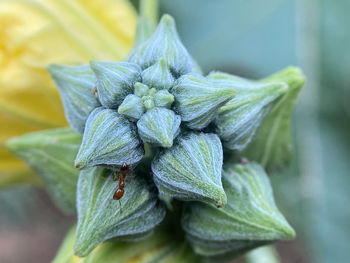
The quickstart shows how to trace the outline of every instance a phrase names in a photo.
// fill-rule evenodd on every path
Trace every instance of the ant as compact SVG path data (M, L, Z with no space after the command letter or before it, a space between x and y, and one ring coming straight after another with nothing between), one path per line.
M118 186L118 187L114 193L113 196L113 200L118 200L121 208L121 203L120 199L123 197L124 193L125 182L126 176L129 173L130 167L132 171L132 168L125 162L123 162L121 166L119 171L120 175ZM113 181L117 181L118 180L117 175L115 170L114 173ZM130 151L129 153L129 160L130 158ZM122 210L121 211L122 213Z
M129 165L124 162L123 162L121 167L120 168L120 177L118 187L113 196L113 200L119 200L123 197L124 193L125 181L126 175L128 174L129 170ZM113 182L117 180L116 174L114 174Z

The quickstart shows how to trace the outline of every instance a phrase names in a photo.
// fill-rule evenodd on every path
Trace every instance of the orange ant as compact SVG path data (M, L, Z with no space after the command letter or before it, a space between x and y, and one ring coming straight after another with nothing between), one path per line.
M98 91L96 86L94 86L93 91L94 94L97 99L98 97Z
M126 175L128 174L129 170L129 165L128 165L124 162L123 162L121 167L120 168L120 177L118 187L113 196L113 200L119 200L123 197L124 193L125 181ZM116 181L117 179L116 175L115 173L113 180Z
M124 195L124 191L126 175L129 173L130 167L126 162L123 162L121 166L119 171L120 175L118 187L114 193L113 196L113 200L118 200L121 208L121 204L120 200L123 196ZM118 180L116 172L114 172L113 182ZM130 158L130 151L129 153L129 160ZM131 169L132 171L132 166Z

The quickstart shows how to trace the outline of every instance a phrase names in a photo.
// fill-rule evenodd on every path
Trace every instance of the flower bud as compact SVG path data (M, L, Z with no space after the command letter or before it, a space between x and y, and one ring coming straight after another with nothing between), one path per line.
M171 88L174 82L174 78L168 68L166 60L162 57L159 61L152 66L146 69L142 72L142 82L150 87L153 87L159 90L165 89L168 90Z
M231 87L221 86L217 85L208 79L198 74L193 74L189 75L184 75L177 80L171 91L175 98L174 110L178 113L189 128L199 130L204 128L215 118L217 109L233 97L236 93L235 89Z
M235 255L242 253L247 250L258 246L278 240L290 239L294 238L295 233L278 209L275 204L270 183L268 177L261 166L256 163L229 165L224 168L223 179L223 184L228 200L226 205L219 209L211 205L199 202L186 204L182 220L182 225L187 234L188 239L192 245L196 253L206 256L214 256L226 254Z
M141 98L141 97L145 96L149 94L149 87L146 85L142 83L138 82L137 81L134 85L134 95L135 95Z
M163 220L166 212L163 206L159 203L155 189L140 176L136 176L131 180L126 180L124 191L124 195L119 202L112 199L113 195L116 190L116 185L112 182L113 172L100 167L94 167L82 171L79 177L77 189L77 206L78 212L77 237L74 250L76 255L81 257L87 255L99 244L106 240L113 238L132 240L134 239L138 240L145 235L149 235L150 231Z
M242 155L247 157L260 163L269 171L275 171L287 166L290 162L292 158L292 150L291 119L295 102L301 89L305 82L305 78L299 68L289 67L265 79L259 81L259 83L265 84L275 82L281 82L285 83L287 90L285 94L271 110L271 112L267 115L254 139L243 152Z
M152 162L152 169L154 176L154 180L158 188L160 193L172 197L183 200L194 200L214 204L219 207L226 203L226 196L221 183L221 172L223 159L223 155L221 143L217 135L213 134L197 133L189 133L178 138L173 146L159 153Z
M282 82L274 82L266 84L251 83L240 91L238 94L218 110L216 119L215 120L216 132L222 141L224 146L231 150L242 151L252 140L265 117L279 100L287 91L287 86ZM236 84L234 81L232 85Z
M172 147L174 139L180 131L179 127L180 127L181 120L180 116L176 115L173 111L165 108L160 108L156 107L144 113L137 123L138 133L141 138L145 143L149 143L154 144L158 146L165 147Z
M174 101L174 96L166 90L159 90L154 96L154 100L156 108L157 107L161 107L170 108L172 104Z
M131 164L138 163L142 158L144 154L144 150L140 141L137 135L136 128L134 124L130 122L125 118L119 115L115 110L100 108L95 109L90 115L87 121L81 145L75 161L75 166L81 169L87 167L98 165L113 165L120 166L124 163Z
M149 67L156 63L162 58L166 59L167 64L172 72L176 73L177 76L196 71L196 68L189 54L181 42L176 29L174 19L168 15L163 15L157 28L152 37L145 42L139 45L131 54L128 61L138 64L144 69Z
M133 94L128 94L130 95L127 95L118 109L118 113L127 117L132 120L137 120L141 117L145 110L144 104L141 98Z
M124 62L99 62L92 61L90 64L91 68L95 74L97 79L97 86L98 96L99 100L104 107L116 109L122 102L125 97L129 94L133 92L135 82L139 81L140 79L141 70L139 66L135 64Z

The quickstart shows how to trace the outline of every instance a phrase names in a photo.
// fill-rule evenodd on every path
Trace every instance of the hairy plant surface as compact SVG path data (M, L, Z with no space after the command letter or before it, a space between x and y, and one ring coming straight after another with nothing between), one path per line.
M138 257L139 262L158 262L157 258L177 262L199 262L204 259L214 261L226 261L250 249L276 241L293 238L295 233L276 206L267 172L283 168L291 159L290 119L294 103L304 82L304 77L297 68L288 68L262 80L250 80L225 73L214 71L205 76L180 41L173 18L165 14L156 28L140 25L134 48L125 62L107 62L93 61L88 65L76 66L50 65L48 69L60 92L66 116L72 128L59 129L27 135L10 140L7 145L17 155L33 167L44 179L57 205L68 212L76 212L78 217L75 235L69 234L55 262L68 262L60 260L74 248L74 253L80 257L86 257L87 262L101 262L93 259L108 261L117 252L112 249L118 245L129 248L120 251L119 257L132 261L133 257ZM119 201L113 199L117 190L123 194ZM149 247L150 251L144 254L144 247ZM114 244L104 241L108 240L118 241Z

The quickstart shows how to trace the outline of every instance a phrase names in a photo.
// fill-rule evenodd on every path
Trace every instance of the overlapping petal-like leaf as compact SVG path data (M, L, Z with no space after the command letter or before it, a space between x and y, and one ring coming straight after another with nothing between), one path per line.
M48 70L55 82L60 92L66 117L73 129L80 133L83 133L86 120L92 110L100 105L98 101L93 93L93 89L95 85L96 79L92 71L89 66L66 66L53 64L48 67Z
M152 37L145 42L139 45L131 54L128 61L138 64L144 69L149 67L158 62L161 58L165 58L168 65L172 72L174 72L177 76L191 72L196 72L196 67L186 49L181 42L176 29L174 19L168 15L163 15L157 28Z
M136 126L113 110L100 107L92 112L87 121L82 143L75 161L75 165L77 168L81 168L99 165L110 165L121 166L123 162L130 164L136 163L140 161L144 153L144 150L136 131Z
M256 163L228 165L224 168L223 184L228 200L226 205L219 209L213 206L199 202L187 204L183 216L182 224L195 251L201 255L214 256L228 253L232 255L241 253L248 249L267 243L283 239L289 239L293 238L295 234L293 229L289 225L277 208L274 201L272 191L268 177L261 166Z
M226 203L226 196L221 183L221 172L223 159L223 155L221 143L217 135L213 134L197 133L190 133L179 137L171 148L165 150L158 155L152 163L152 168L155 182L161 194L177 198L183 200L196 200L213 204L220 207Z
M269 171L274 171L284 167L292 160L291 119L295 102L300 91L305 82L305 78L300 70L300 69L289 67L267 78L260 81L260 83L283 82L287 84L288 88L286 93L271 110L271 111L263 122L255 138L252 142L242 154L242 155L259 162Z
M124 194L120 202L112 199L113 195L118 185L112 181L113 172L105 168L98 167L94 167L83 170L79 177L77 192L77 205L78 213L77 236L75 247L75 254L79 256L86 256L99 244L104 241L113 238L132 240L138 240L144 236L148 236L156 225L162 221L166 213L164 208L159 202L154 186L137 174L132 179L129 173L125 183Z
M285 83L281 82L274 82L263 84L246 80L225 74L216 73L209 76L214 79L215 83L235 87L239 90L238 94L218 110L216 120L215 118L216 132L223 141L224 146L232 150L242 151L252 140L265 117L282 96L286 93L287 87Z
M167 148L173 146L173 141L178 134L180 130L180 126L181 120L180 116L176 115L173 111L165 108L160 108L156 107L144 113L138 122L137 121L138 133L143 142L162 146Z
M175 103L174 107L176 112L178 113L189 128L199 130L204 128L215 118L217 109L236 95L236 90L231 86L219 86L209 79L197 74L191 74L185 75L179 78L171 91L175 98Z
M76 185L78 178L79 171L74 168L74 159L78 151L81 140L81 135L68 128L62 128L28 134L9 140L7 145L14 154L29 164L41 177L46 184L49 193L57 205L65 212L73 212L75 209L75 201Z
M102 105L108 108L117 108L122 102L125 97L129 94L133 92L133 87L136 82L140 80L141 68L137 65L132 63L124 62L99 62L91 61L90 64L91 68L95 74L97 79L97 84L98 98Z

